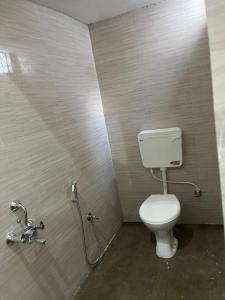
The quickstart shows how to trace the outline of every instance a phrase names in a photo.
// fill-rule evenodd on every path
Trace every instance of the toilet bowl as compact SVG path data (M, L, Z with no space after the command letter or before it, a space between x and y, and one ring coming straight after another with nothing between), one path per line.
M139 214L141 219L146 226L155 234L156 240L156 253L158 257L165 258L170 258L174 256L177 250L178 244L177 240L173 234L173 228L177 221L179 217L181 209L180 203L175 195L169 194L163 195L152 195L145 200L142 204L139 210Z

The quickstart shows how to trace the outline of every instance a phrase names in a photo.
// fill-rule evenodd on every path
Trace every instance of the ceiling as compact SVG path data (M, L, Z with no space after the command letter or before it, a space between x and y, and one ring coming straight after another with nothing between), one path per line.
M54 9L70 16L86 24L90 24L98 21L113 17L135 9L149 4L155 1L152 0L29 0L31 1L44 6Z

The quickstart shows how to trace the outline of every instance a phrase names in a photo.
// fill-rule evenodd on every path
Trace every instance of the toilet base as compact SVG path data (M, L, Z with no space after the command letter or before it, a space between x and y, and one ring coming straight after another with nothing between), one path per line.
M163 258L172 258L176 253L178 246L178 240L173 236L173 232L171 230L170 232L164 231L158 231L160 232L155 233L157 246L156 244L156 253L158 257Z

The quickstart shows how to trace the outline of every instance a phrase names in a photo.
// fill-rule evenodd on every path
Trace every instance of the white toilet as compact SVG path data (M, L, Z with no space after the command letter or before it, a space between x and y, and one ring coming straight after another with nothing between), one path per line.
M139 214L141 219L146 226L155 234L157 244L156 247L156 253L158 257L165 258L170 258L174 256L176 252L178 244L177 239L173 235L173 228L177 221L181 210L179 201L175 195L168 194L166 195L152 195L145 200L142 204L139 210Z
M166 128L168 129L146 130L139 133L138 138L141 156L144 167L153 169L154 168L159 168L162 172L163 194L153 195L149 196L142 204L139 210L140 217L144 224L155 234L156 240L156 253L158 257L165 258L170 258L174 256L177 250L178 242L173 233L173 228L179 217L181 209L180 203L175 195L167 194L167 190L166 169L169 167L178 167L182 165L182 155L181 132L181 128Z

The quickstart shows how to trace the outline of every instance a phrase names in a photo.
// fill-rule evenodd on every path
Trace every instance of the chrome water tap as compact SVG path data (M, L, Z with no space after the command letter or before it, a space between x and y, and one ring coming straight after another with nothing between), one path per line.
M24 223L23 230L22 234L19 235L13 232L9 232L6 237L6 243L8 244L17 243L21 243L28 244L37 243L43 245L45 245L47 241L42 239L38 239L37 237L38 233L38 230L43 230L45 227L44 223L41 221L39 225L36 225L33 220L29 219L28 218L27 211L20 201L16 200L15 200L11 202L10 207L11 211L16 212L20 209L22 209L24 213ZM20 220L17 221L20 222Z
M94 215L90 212L87 214L87 221L92 222L95 220L99 220L99 217L98 217Z

